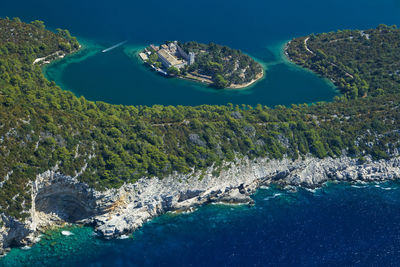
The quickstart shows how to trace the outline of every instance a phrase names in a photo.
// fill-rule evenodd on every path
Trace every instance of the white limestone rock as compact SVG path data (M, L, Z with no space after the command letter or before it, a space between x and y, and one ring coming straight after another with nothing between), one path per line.
M203 175L197 174L182 175L177 173L163 179L153 178L142 178L134 184L127 184L118 189L112 189L101 192L95 191L85 184L79 182L76 178L63 175L51 170L37 176L36 180L32 184L32 207L30 211L30 217L23 223L1 214L2 225L0 229L0 255L12 244L28 245L34 242L39 232L46 227L57 225L65 221L72 222L90 223L100 235L106 238L113 238L128 234L141 226L147 221L166 212L188 210L207 203L216 202L247 204L253 203L250 197L258 187L272 184L280 184L289 188L300 186L315 188L328 181L382 181L400 178L400 156L387 160L372 161L369 157L364 164L359 164L357 160L344 156L339 158L331 158L319 159L311 157L294 161L287 158L280 160L261 159L251 160L245 158L225 166L217 178L212 175L212 168L208 169Z

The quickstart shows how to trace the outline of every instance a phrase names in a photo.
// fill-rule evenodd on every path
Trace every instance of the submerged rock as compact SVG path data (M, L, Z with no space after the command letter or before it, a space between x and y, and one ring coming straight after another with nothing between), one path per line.
M65 231L61 231L61 234L65 236L69 236L74 235L72 232L64 230Z

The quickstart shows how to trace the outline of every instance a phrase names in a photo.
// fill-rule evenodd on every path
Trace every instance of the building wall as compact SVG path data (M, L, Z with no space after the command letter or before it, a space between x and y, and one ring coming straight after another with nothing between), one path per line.
M189 57L187 53L178 45L176 45L178 51L181 57L188 61Z
M188 61L189 65L190 65L194 64L195 60L195 54L192 52L189 53L189 57Z

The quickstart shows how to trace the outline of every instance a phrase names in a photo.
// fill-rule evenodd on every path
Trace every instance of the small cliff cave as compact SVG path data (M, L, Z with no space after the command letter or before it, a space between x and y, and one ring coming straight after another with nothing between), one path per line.
M52 184L43 188L39 189L35 198L35 210L49 214L52 213L57 215L62 221L73 223L90 217L96 214L96 203L93 195L84 188L73 184Z

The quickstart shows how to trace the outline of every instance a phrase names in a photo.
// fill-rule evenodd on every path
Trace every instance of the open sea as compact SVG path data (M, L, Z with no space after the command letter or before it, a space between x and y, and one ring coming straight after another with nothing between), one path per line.
M289 63L282 55L282 46L290 39L312 33L327 32L339 29L365 29L375 27L379 24L400 24L400 0L326 0L296 0L276 1L260 0L238 1L208 0L196 1L174 0L166 1L78 0L38 1L21 0L17 1L3 1L0 8L0 16L19 17L24 21L43 20L49 29L66 28L84 45L82 51L45 67L43 71L47 78L54 81L64 89L89 99L119 104L142 105L190 105L213 104L286 105L330 100L339 93L330 82ZM69 229L74 235L62 236L58 230L44 234L40 242L27 251L15 247L6 257L0 259L0 266L262 266L272 265L291 266L351 265L397 266L400 258L400 184L390 182L383 184L356 185L342 184L329 184L314 192L298 189L294 192L278 188L261 189L253 196L257 203L253 207L209 205L187 214L167 214L151 221L127 239L106 241L96 237L90 227L74 227ZM162 77L148 70L135 56L140 49L151 43L158 44L166 40L213 42L239 49L261 62L266 71L266 77L246 90L215 90L194 82ZM127 44L105 53L101 50L126 40Z

